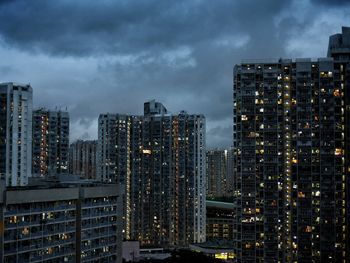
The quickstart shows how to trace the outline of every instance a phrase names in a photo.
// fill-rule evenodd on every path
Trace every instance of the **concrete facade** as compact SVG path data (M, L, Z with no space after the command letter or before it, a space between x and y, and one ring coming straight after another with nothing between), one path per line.
M226 240L233 244L233 235L234 211L235 211L233 203L219 202L206 200L206 208L207 212L206 217L206 231L207 241L214 240Z
M0 218L3 229L0 239L1 262L103 262L121 262L122 258L121 252L122 248L121 225L122 202L117 185L94 185L86 184L79 187L79 183L69 183L60 185L41 187L10 188L2 190L0 206Z
M206 167L207 177L206 175L207 182L206 186L207 188L207 197L213 198L218 197L231 197L233 193L233 188L232 190L233 182L233 174L231 169L233 169L232 164L232 160L230 150L221 150L218 149L214 150L208 150L206 154Z
M81 176L86 179L96 179L96 173L97 151L97 141L88 141L78 140L70 145L69 155L69 159L70 173Z
M32 159L33 163L32 167L34 176L44 177L49 175L63 174L68 173L68 164L69 142L69 116L68 112L47 110L43 108L33 111L33 157Z
M30 85L23 85L10 82L0 84L0 175L2 179L5 179L7 186L25 186L28 182L28 177L31 177L32 163L32 89Z

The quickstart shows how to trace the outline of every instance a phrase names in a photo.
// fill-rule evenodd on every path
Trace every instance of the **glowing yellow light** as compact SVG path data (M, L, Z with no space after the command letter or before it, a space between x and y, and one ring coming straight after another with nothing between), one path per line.
M216 259L227 260L228 258L228 257L227 253L216 253L215 256Z

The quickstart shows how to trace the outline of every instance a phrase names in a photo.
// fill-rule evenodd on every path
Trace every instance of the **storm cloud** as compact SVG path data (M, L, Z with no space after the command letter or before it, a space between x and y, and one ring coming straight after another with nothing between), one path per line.
M198 0L160 1L152 0L128 1L124 0L116 1L26 1L0 1L0 81L30 82L34 90L34 105L40 107L68 109L71 116L71 140L97 138L97 119L99 114L106 112L142 114L143 102L153 98L159 100L172 112L183 110L193 113L203 113L207 119L207 147L230 147L232 139L232 71L235 64L246 58L311 57L325 57L329 35L340 32L342 26L350 25L350 8L345 1L296 1L260 0L236 1L229 0L211 1Z

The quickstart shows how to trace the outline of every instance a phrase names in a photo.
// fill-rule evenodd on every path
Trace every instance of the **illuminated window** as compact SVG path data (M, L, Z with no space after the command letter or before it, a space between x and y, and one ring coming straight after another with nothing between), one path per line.
M342 153L342 149L340 148L336 148L335 151L335 155L341 155Z
M310 233L312 230L311 226L307 226L305 229L306 234L307 233Z
M228 258L228 257L227 253L217 253L216 255L215 253L215 258L218 259L223 260L227 260Z
M320 76L321 78L332 77L333 75L334 74L330 71L326 72L320 72Z
M151 154L151 150L145 149L143 151L144 154Z
M298 192L298 197L301 198L305 198L305 193L301 192Z
M335 89L333 93L333 94L335 97L339 97L341 94L339 89Z
M24 235L28 235L29 234L29 230L26 226L22 231L23 236Z

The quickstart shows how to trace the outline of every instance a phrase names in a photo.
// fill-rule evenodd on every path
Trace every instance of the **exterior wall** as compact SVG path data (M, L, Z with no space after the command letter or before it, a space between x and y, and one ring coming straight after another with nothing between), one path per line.
M96 166L97 154L96 156L97 148L97 141L85 141L79 140L71 145L70 148L69 160L70 166L70 173L81 176L87 179L96 179Z
M343 138L341 134L344 123L342 103L334 81L333 59L321 59L314 61L304 59L295 61L285 60L265 62L245 62L235 67L234 80L234 109L236 121L234 133L235 143L235 165L237 170L235 188L235 247L237 255L237 262L255 262L259 260L267 260L287 262L294 261L331 261L339 262L345 259L345 249L341 244L345 244L345 188Z
M116 262L117 258L117 249L121 249L117 245L117 209L117 197L101 197L85 198L81 203L81 262L96 262L97 259L101 262Z
M4 262L40 262L52 260L71 262L76 260L75 252L76 230L76 200L67 200L48 202L25 203L20 205L16 204L7 205L4 214L4 223L5 227L4 236Z
M130 120L129 116L116 114L104 114L99 116L98 145L97 147L98 151L98 156L97 160L98 164L97 175L97 179L107 182L119 182L124 184L129 178L130 174L128 170L129 158L128 144L130 137Z
M233 195L234 183L235 179L234 178L235 174L234 167L234 151L232 145L227 152L227 185L226 183L227 189L227 196L231 197L231 199Z
M215 206L217 205L212 205L207 202L206 209L206 233L207 241L214 240L212 241L219 240L229 240L233 243L233 229L234 209L232 204L228 204L232 207L230 208L224 208L219 206L221 205ZM216 202L219 203L221 202Z
M44 109L40 109L33 112L33 175L42 177L52 175L68 173L68 158L69 136L69 117L68 112L56 111L49 111Z
M125 260L125 262L133 262L139 259L140 257L140 245L139 241L125 241L122 246L123 248L122 250L123 260Z
M9 186L23 186L28 183L28 179L31 175L32 163L32 88L28 85L22 85L11 83L0 84L0 98L1 102L0 115L1 122L0 127L0 149L1 153L0 158L0 173L1 177L6 179L6 184Z
M121 203L119 199L117 184L107 186L38 189L13 189L4 191L4 200L1 204L1 224L5 227L0 239L1 244L1 262L89 262L93 261L106 262L121 262L121 226L120 207Z
M130 181L126 190L130 195L130 205L127 212L130 216L130 238L134 240L142 240L142 234L140 230L143 226L143 219L144 217L142 209L143 205L141 200L143 200L144 196L143 192L144 182L141 180L143 172L143 157L143 148L142 139L143 133L142 126L143 122L142 117L136 116L131 116L130 147L131 154L132 158L130 160L130 168L131 174Z
M229 169L232 169L232 165L230 165L229 155L228 150L209 150L206 154L206 160L207 158L206 164L207 176L207 196L212 198L219 197L224 197L222 196L228 197L232 195L232 192L230 191L231 185L231 180L230 176L233 173L229 173Z

